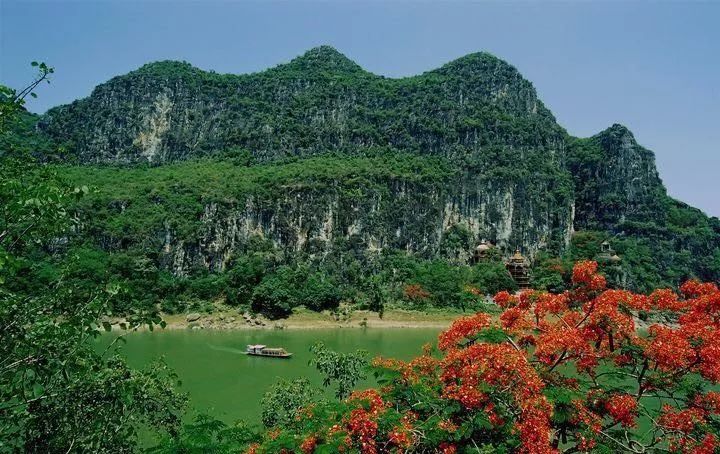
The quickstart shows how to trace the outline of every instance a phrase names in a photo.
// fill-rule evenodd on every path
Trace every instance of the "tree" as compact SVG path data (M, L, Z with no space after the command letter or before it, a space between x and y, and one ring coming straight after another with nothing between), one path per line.
M353 353L341 353L330 350L321 342L318 342L309 348L314 355L310 362L313 365L323 374L323 385L328 388L334 381L337 386L336 393L336 397L341 398L347 397L358 382L366 378L365 369L368 363L367 358L367 352L361 351L357 351Z
M367 296L369 309L378 313L380 320L383 317L385 308L385 303L387 299L386 293L382 285L380 275L374 274L364 280L363 284L364 290Z
M458 319L438 337L439 356L430 349L409 362L380 358L372 361L382 388L353 393L339 403L306 407L307 415L302 424L273 433L272 440L283 440L285 449L301 452L493 452L539 453L606 452L658 452L713 453L720 448L720 392L715 391L720 380L720 290L716 284L689 281L677 292L662 288L645 295L607 288L605 277L597 272L597 262L583 261L573 267L571 289L562 293L528 290L515 295L499 291L494 300L504 311L496 320L483 312ZM678 318L677 326L653 325L644 333L634 324L639 311L671 312ZM266 441L253 447L253 452L266 452L273 443Z
M318 393L307 378L299 378L291 381L281 380L272 385L264 395L261 403L262 407L262 413L261 418L264 425L268 428L278 426L288 426L295 423L301 409L311 403Z
M430 298L436 307L445 307L449 306L460 307L463 305L463 293L464 287L468 279L468 267L454 266L443 261L439 260L435 260L420 263L415 270L414 274L409 280L409 284L419 284L430 294Z
M68 203L88 192L86 187L74 187L29 157L18 157L11 148L0 155L0 292L0 452L130 452L136 448L138 428L145 427L151 431L175 432L186 399L175 391L176 377L160 362L143 370L131 370L118 355L115 348L122 336L118 337L101 353L94 342L104 327L99 323L109 310L116 288L109 286L92 289L78 288L76 279L66 279L69 269L77 269L76 257L70 257L46 287L40 289L13 285L18 280L19 264L30 261L26 256L34 249L56 243L72 224ZM3 88L0 104L0 135L5 135L6 129L21 112L25 97L53 71L46 64L32 64L41 70L34 82L19 92ZM156 314L139 312L128 317L127 329L135 329L142 325L152 327L161 321Z
M507 270L503 262L499 260L488 260L490 261L481 262L474 266L472 270L472 274L471 278L473 283L486 295L491 295L503 290L509 290L507 291L517 290L517 284Z
M310 309L317 311L321 311L327 309L333 309L337 308L342 298L342 294L337 283L329 276L320 272L315 272L307 275L304 283L301 288L301 299L299 303L304 305Z
M291 268L285 266L279 268L275 273L266 275L258 286L254 289L252 297L252 307L254 311L264 314L273 319L278 318L286 317L290 315L296 303L296 297L297 287L294 283L295 279L295 274Z
M538 290L545 290L553 292L561 292L566 288L566 284L564 280L564 270L562 261L558 258L551 257L546 253L542 252L536 257L531 276L531 286Z
M181 432L177 436L165 437L155 446L146 451L149 453L156 454L203 453L231 453L240 452L251 443L259 442L263 439L244 422L238 422L230 426L221 421L206 415L198 415L192 422L184 425Z
M50 83L50 76L54 73L54 69L43 62L39 63L35 61L30 64L38 69L36 76L30 84L24 88L18 91L6 86L0 85L0 135L4 135L8 133L14 122L17 122L21 113L24 109L25 100L29 96L34 98L37 97L35 90L42 82Z
M234 305L247 304L251 301L253 290L261 281L269 264L263 258L260 254L251 254L253 255L242 256L233 261L230 268L227 272L227 280L226 297L228 302Z

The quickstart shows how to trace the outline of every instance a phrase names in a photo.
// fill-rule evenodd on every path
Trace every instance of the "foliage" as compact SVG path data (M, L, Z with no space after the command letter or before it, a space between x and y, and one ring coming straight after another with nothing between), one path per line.
M261 418L264 425L269 428L277 426L282 427L288 427L294 424L302 416L298 413L302 408L307 406L311 403L318 393L313 387L308 379L304 378L299 378L291 381L281 380L273 384L263 397L262 402L262 413Z
M291 313L292 308L302 305L317 311L336 308L342 296L332 278L320 272L311 272L305 267L280 266L276 271L265 276L257 287L253 290L252 303L253 309L274 318L284 317Z
M227 288L226 289L226 296L227 300L230 304L237 305L249 302L256 286L260 284L267 270L271 265L263 255L259 254L253 254L251 255L238 257L228 268L226 275Z
M155 446L144 451L153 454L205 453L222 453L239 452L250 444L263 440L255 431L242 422L229 426L223 422L206 415L198 415L191 423L185 424L177 436L167 437Z
M88 193L87 187L70 185L55 173L11 145L0 157L0 280L0 452L134 452L138 439L138 428L144 426L151 432L175 432L186 399L175 390L176 377L160 362L141 370L130 369L115 351L119 336L101 353L96 342L103 327L109 331L110 323L99 324L110 310L110 302L119 290L115 285L98 286L102 273L92 277L93 288L79 286L77 277L94 272L84 268L91 257L85 255L82 262L73 256L60 267L41 266L38 273L45 279L41 286L30 287L24 273L33 266L32 257L37 250L62 247L62 238L73 224L72 202ZM45 65L36 63L41 73L30 86L18 93L3 89L0 101L0 135L8 138L8 127L22 111L24 98L53 71ZM151 328L161 322L155 313L135 310L127 318L125 329L132 330L144 325Z
M471 280L472 285L476 287L483 295L491 295L503 290L510 291L517 290L517 283L513 280L502 261L498 260L491 260L476 264L472 269Z
M564 264L560 258L552 257L545 253L540 253L536 258L531 274L531 287L538 290L544 290L558 293L563 291L566 287Z
M384 276L387 281L398 279L403 285L401 297L413 307L422 309L426 306L444 308L458 308L463 310L477 308L484 296L502 290L512 290L517 289L517 285L507 271L503 263L499 260L490 260L479 263L471 267L466 265L456 265L444 260L418 260L412 257L404 256L393 256L385 266L389 267L393 276Z
M710 453L719 448L720 395L712 389L720 382L720 323L720 290L717 285L688 281L678 293L664 288L645 294L609 289L595 262L587 261L574 265L570 290L560 293L531 290L514 295L499 291L494 300L504 311L497 320L482 312L457 320L438 337L439 357L429 349L410 362L381 358L372 361L382 388L353 393L338 403L317 404L306 408L302 424L269 432L250 452L275 452L275 440L282 440L284 448L296 452L507 452L530 453L577 452L691 452ZM643 333L634 324L640 312L674 312L678 321L677 326L653 325Z
M343 353L337 352L327 349L321 341L311 346L310 350L314 355L310 363L316 367L323 375L323 384L326 388L334 383L337 387L336 392L336 397L341 398L347 397L358 381L366 379L365 369L368 363L367 358L367 352L359 351L352 353Z

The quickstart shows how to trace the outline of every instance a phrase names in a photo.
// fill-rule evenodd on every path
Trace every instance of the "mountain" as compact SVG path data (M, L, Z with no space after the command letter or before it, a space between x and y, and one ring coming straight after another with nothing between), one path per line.
M589 232L599 242L609 238L623 258L623 284L636 288L675 284L693 275L708 280L720 279L720 221L668 197L655 166L653 153L638 144L629 129L617 124L590 138L571 138L539 99L533 86L511 65L487 53L471 54L417 76L394 79L371 74L333 48L324 45L279 66L255 74L225 75L203 71L183 62L155 62L98 86L89 97L50 110L38 120L34 137L54 144L64 173L99 190L79 207L85 238L105 251L142 250L158 267L188 276L200 270L221 271L257 237L269 240L278 250L322 260L335 254L407 251L421 257L465 262L482 237L494 242L506 254L520 246L532 261L544 254L567 257L580 254L572 241Z
M248 148L259 163L290 156L303 157L335 151L358 153L370 147L383 147L457 158L482 156L485 148L494 145L562 154L565 133L538 99L532 86L511 66L486 53L473 54L419 76L400 79L390 79L370 74L330 47L321 47L310 51L288 63L260 73L238 76L204 72L185 63L169 62L153 63L97 87L90 97L50 110L39 124L45 133L68 146L81 163L160 163L213 154L232 147Z

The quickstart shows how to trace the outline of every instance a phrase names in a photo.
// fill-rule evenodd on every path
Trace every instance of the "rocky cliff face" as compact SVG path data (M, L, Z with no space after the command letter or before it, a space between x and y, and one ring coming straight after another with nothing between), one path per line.
M250 196L240 203L207 203L200 217L202 226L196 238L181 239L167 223L163 227L162 263L178 275L186 275L198 267L220 272L235 254L243 249L253 236L272 241L279 249L297 253L306 253L319 258L337 249L371 254L392 250L403 250L428 258L450 255L466 263L474 246L484 237L506 250L511 250L520 245L526 245L526 251L531 257L540 249L562 250L569 244L572 227L572 200L561 200L535 204L523 185L476 181L459 181L453 186L429 185L389 179L369 190L359 187L349 188L340 181L321 191L309 189L288 189L281 197L269 198ZM448 244L449 233L461 232L468 241L458 244Z
M570 169L575 178L577 211L576 224L577 228L612 229L627 220L637 220L641 221L656 220L663 213L666 191L656 169L654 154L637 143L632 133L624 126L616 124L591 138L580 141L570 148Z

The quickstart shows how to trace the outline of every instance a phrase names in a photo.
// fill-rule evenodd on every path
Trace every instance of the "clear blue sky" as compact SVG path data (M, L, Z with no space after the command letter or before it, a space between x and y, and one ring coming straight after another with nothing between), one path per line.
M720 190L717 181L720 165L720 1L700 2L502 2L326 1L322 2L159 1L66 1L0 0L0 82L17 87L32 78L30 60L43 60L56 68L53 84L41 89L39 98L28 105L35 112L88 95L95 85L151 61L165 59L185 60L201 68L233 73L255 72L287 60L318 44L331 44L370 71L391 77L421 73L465 54L485 49L515 65L536 87L541 98L572 135L589 136L617 122L628 126L641 144L655 151L661 175L673 196L720 217Z

